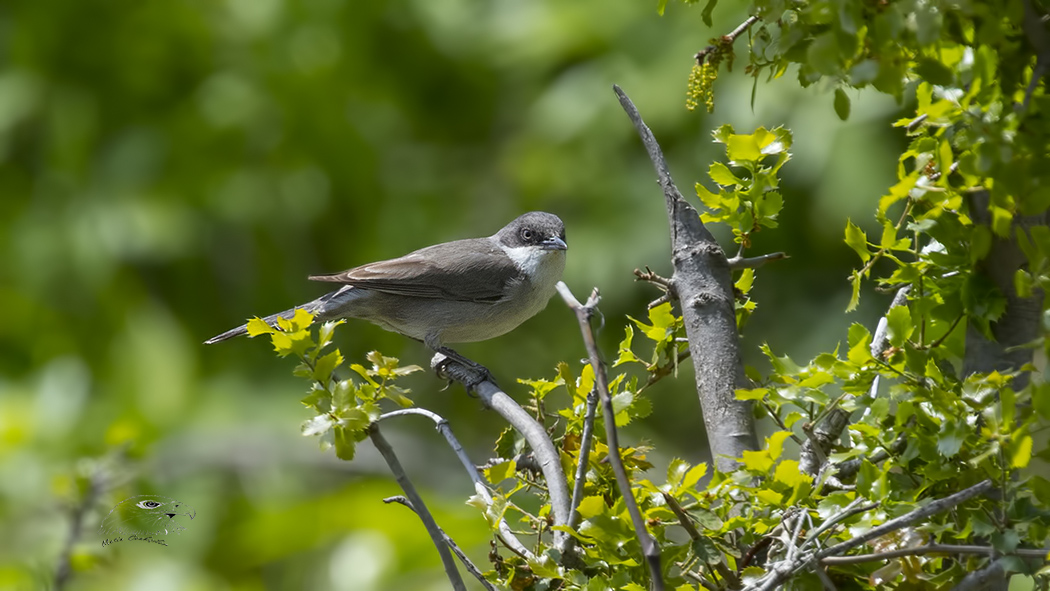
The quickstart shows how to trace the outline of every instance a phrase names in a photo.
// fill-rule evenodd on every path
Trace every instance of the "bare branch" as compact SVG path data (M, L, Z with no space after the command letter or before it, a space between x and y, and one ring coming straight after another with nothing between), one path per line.
M718 39L720 45L730 45L742 34L750 28L753 24L759 20L757 16L750 16L728 34L723 36ZM694 58L698 64L702 64L707 56L719 48L719 45L709 45L695 54Z
M753 257L742 257L738 255L727 260L731 270L738 270L748 268L758 268L769 262L790 258L786 253L780 252L777 252Z
M378 418L376 422L397 416L416 415L427 417L433 421L437 430L442 434L465 469L474 484L475 491L489 506L494 502L490 490L490 485L479 472L453 433L449 424L443 417L426 409L416 408L406 408L385 413ZM524 546L517 538L506 522L501 520L498 526L498 537L510 550L528 560L535 560L535 555Z
M658 544L646 528L644 520L633 496L630 481L622 462L615 424L615 413L609 391L605 366L601 359L590 322L600 298L598 290L594 289L586 304L581 304L575 297L564 282L559 281L556 285L558 292L568 306L576 315L595 376L595 384L602 404L605 430L610 463L616 476L617 483L649 568L653 591L660 591L664 589Z
M448 534L444 530L439 527L439 530L446 544L461 562L469 573L473 576L489 591L497 591L495 587L486 579L483 574ZM405 496L398 495L382 499L384 503L397 503L402 505L415 512L415 508Z
M592 438L597 405L599 397L597 389L592 389L586 400L586 407L575 475L571 506L571 511L569 527L575 529L579 522L580 517L577 510L582 499L588 465L589 456L592 445Z
M735 312L735 298L729 265L724 252L702 222L696 209L686 202L673 182L660 146L633 103L618 86L613 86L621 105L637 130L655 169L665 199L670 227L673 275L671 280L680 304L694 366L697 389L712 455L720 472L732 471L744 451L758 449L751 401L736 400L735 389L748 386L741 359Z
M935 544L869 554L832 557L826 557L820 561L824 564L833 565L854 564L867 562L888 560L906 556L914 556L930 554L975 554L992 556L999 553L995 548L983 546ZM1050 549L1016 549L1004 554L1045 560Z
M447 576L456 591L466 591L466 587L444 538L443 533L439 527L401 465L393 449L381 433L377 423L373 423L369 429L369 435L376 448L383 457L398 483L408 498L431 538L441 558Z
M531 448L546 481L555 525L569 526L571 498L566 478L561 466L560 457L545 429L524 409L492 381L488 372L482 366L470 367L437 353L430 364L448 377L465 385L472 384L471 388L486 407L497 412L517 431L521 434ZM569 559L574 539L565 532L554 530L554 544L560 550L564 558Z
M827 548L816 555L818 560L839 554L894 531L951 508L974 497L987 492L993 488L992 480L985 480L977 484L947 497L932 501L924 506L886 522L854 538Z

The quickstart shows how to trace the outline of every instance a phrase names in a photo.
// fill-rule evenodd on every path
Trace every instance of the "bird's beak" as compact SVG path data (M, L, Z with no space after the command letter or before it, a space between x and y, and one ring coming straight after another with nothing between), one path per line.
M539 246L545 250L567 250L567 243L559 237L553 236L543 240Z

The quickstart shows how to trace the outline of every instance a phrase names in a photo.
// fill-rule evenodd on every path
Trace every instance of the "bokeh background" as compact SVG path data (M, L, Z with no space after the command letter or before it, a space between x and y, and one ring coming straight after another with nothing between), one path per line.
M267 342L243 339L205 347L202 340L245 320L315 298L326 288L304 280L441 241L490 234L523 211L547 209L566 220L570 250L565 280L581 299L596 285L603 291L605 351L613 355L628 314L642 318L655 290L632 280L636 266L670 273L664 205L650 163L610 88L616 82L633 98L666 150L677 182L686 194L720 152L709 132L727 121L741 132L784 124L794 131L794 159L783 169L785 204L780 229L759 234L754 253L783 249L792 258L761 269L753 295L760 305L745 334L746 361L764 369L758 343L804 360L843 339L849 322L873 324L886 299L868 291L858 312L846 316L847 275L856 261L841 240L846 218L872 228L874 202L892 182L903 135L889 126L903 108L884 96L855 93L849 122L836 119L827 87L800 88L793 72L754 87L740 67L718 79L714 114L686 111L685 90L693 53L744 19L733 2L718 6L713 30L703 26L699 8L674 4L660 17L655 2L527 0L7 0L0 5L0 589L48 588L70 533L71 512L92 474L105 480L105 491L83 514L83 529L72 546L70 589L242 589L423 590L448 588L437 557L415 517L379 499L399 492L367 442L354 463L340 462L299 433L304 383L290 374L295 362L274 357ZM486 523L465 501L473 490L431 424L409 418L384 427L441 524L483 566L489 549ZM459 350L491 368L513 395L524 396L514 377L551 377L560 359L578 368L584 354L572 315L558 302L510 335ZM671 457L706 460L705 438L689 365L651 391L655 413L625 430L625 444L651 443L655 481ZM97 525L115 503L146 492L175 498L197 510L192 525L164 546L127 541L103 547ZM458 389L422 372L406 380L420 404L445 415L478 463L487 459L502 422ZM431 355L419 344L357 321L340 329L337 346L357 363L372 349L424 366Z

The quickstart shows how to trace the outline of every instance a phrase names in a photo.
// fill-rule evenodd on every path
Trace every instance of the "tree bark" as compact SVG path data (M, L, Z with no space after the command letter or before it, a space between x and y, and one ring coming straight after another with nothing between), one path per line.
M989 339L979 330L968 322L966 338L966 350L963 366L963 376L979 372L1002 371L1015 371L1033 360L1033 349L1019 346L1035 341L1040 335L1044 295L1042 289L1034 288L1031 296L1026 298L1019 296L1014 285L1014 275L1018 269L1027 267L1027 260L1016 239L1016 232L1026 232L1034 225L1046 225L1048 216L1044 214L1015 218L1012 228L1013 232L1009 238L994 237L988 254L975 271L986 276L1005 297L1007 302L1005 313L990 325L994 340ZM970 208L972 217L976 223L990 225L987 191L978 191L971 195ZM1028 384L1029 376L1023 373L1014 380L1013 387L1019 390Z
M733 469L744 450L758 450L751 402L736 400L735 389L747 386L740 354L734 306L734 295L729 264L726 255L702 222L698 213L682 196L673 181L659 145L630 100L619 87L613 86L621 104L639 133L656 170L665 198L671 234L671 249L673 267L672 288L680 304L693 363L698 394L714 463L722 471Z

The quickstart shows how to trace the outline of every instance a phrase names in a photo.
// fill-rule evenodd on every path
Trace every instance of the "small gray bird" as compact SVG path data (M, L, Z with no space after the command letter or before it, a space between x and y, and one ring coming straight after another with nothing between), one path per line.
M459 240L427 247L398 258L368 264L332 275L310 276L311 280L345 284L340 288L306 304L263 318L273 326L280 317L289 318L300 308L314 314L316 322L343 318L359 318L422 342L432 349L459 360L464 360L444 345L451 343L484 341L507 333L544 309L564 271L566 248L564 223L555 215L543 212L530 212L516 218L491 237ZM210 344L248 333L245 324L204 341Z

